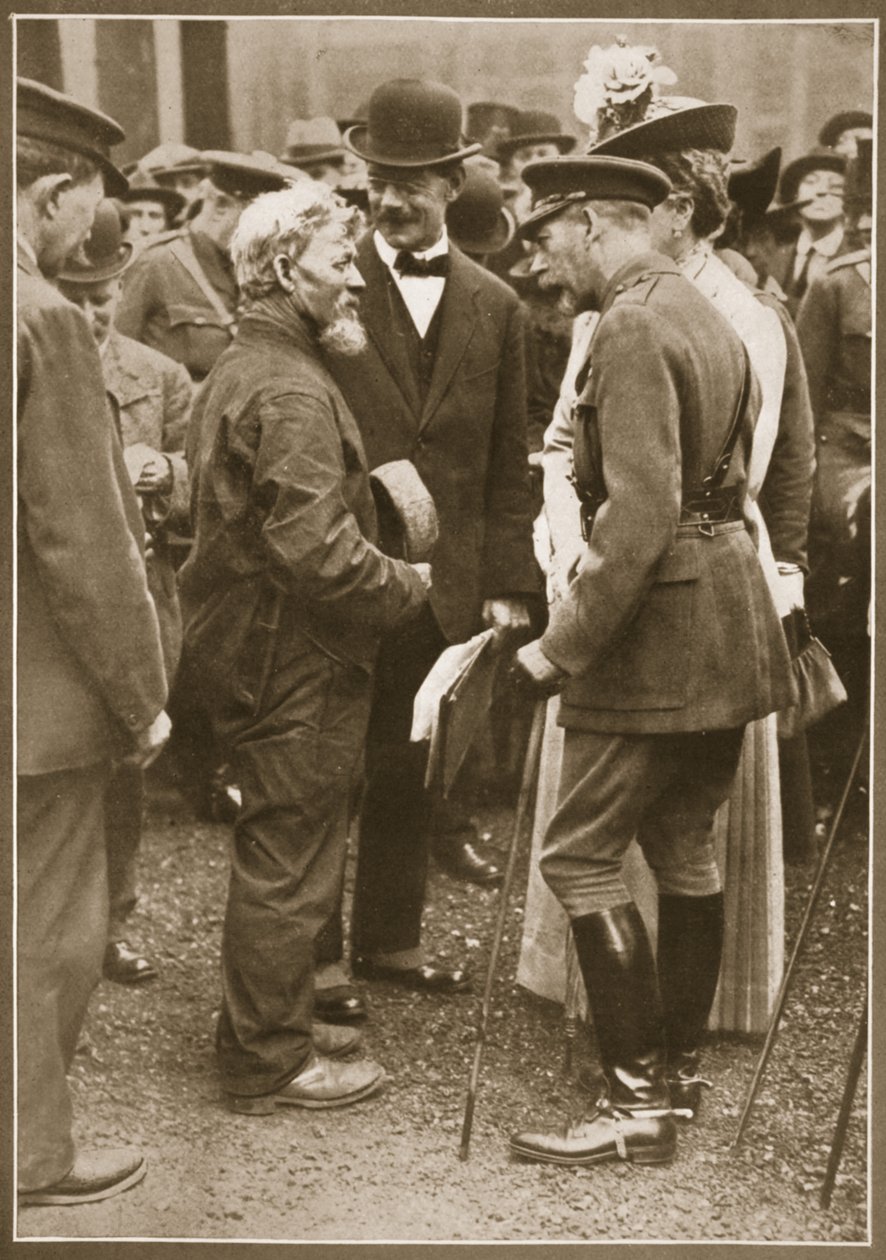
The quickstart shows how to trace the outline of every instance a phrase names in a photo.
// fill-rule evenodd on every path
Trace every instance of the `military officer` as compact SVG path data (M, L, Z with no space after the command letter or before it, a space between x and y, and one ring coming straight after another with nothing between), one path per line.
M544 287L560 286L601 313L590 360L581 373L575 420L575 470L587 545L563 599L553 606L545 635L517 652L518 672L541 688L563 688L559 718L566 735L557 807L544 840L540 871L568 913L595 1024L606 1089L578 1126L514 1135L510 1146L523 1158L588 1165L619 1158L648 1163L668 1161L677 1147L666 1076L666 1048L657 970L642 919L621 877L621 861L632 838L639 839L663 895L707 898L721 889L711 839L714 813L727 795L737 766L745 724L790 703L793 687L786 644L742 510L750 446L761 394L737 334L671 260L650 250L650 210L670 193L670 180L655 167L630 159L587 155L533 163L523 173L536 195L536 208L523 228L536 242L535 271Z
M235 333L238 291L227 248L243 208L261 192L281 189L298 174L264 154L243 155L231 152L209 151L201 155L209 168L201 188L202 204L197 216L180 231L160 235L148 245L128 272L115 323L120 332L168 355L184 365L195 381L202 380Z

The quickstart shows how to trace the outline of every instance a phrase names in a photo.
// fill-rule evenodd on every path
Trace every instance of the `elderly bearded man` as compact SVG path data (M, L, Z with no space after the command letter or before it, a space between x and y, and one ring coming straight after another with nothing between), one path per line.
M358 1031L312 1023L314 938L337 898L346 850L347 812L368 718L372 671L380 635L412 619L426 603L427 570L384 556L373 543L376 521L361 438L346 403L322 363L321 348L354 354L366 344L351 291L362 283L353 265L355 216L325 184L307 183L259 197L242 215L230 246L237 279L248 305L233 344L219 357L196 401L188 447L195 542L180 579L186 638L218 736L230 750L244 799L235 827L231 877L222 946L223 999L216 1040L223 1087L233 1110L266 1114L282 1103L318 1108L347 1104L377 1091L385 1075L375 1063L332 1061L358 1044Z
M692 909L721 889L711 838L714 813L730 791L746 724L792 702L792 685L786 644L743 513L747 466L760 395L738 336L670 259L650 249L650 212L671 190L667 177L654 167L630 159L586 156L529 164L523 175L537 195L537 207L523 228L537 243L533 268L544 287L561 286L600 312L600 322L579 381L575 420L575 474L587 546L563 599L553 607L546 634L518 652L518 668L537 685L563 688L559 722L566 728L558 805L545 837L540 865L543 876L568 913L594 1022L605 1085L603 1095L579 1124L558 1131L520 1133L511 1139L512 1150L527 1158L567 1164L592 1164L619 1158L647 1164L669 1160L677 1145L667 1077L691 1024L701 1036L714 993L692 993L682 1007L663 1011L656 966L642 920L621 877L621 862L632 839L638 838L662 894L685 899L685 951L703 947L703 919Z

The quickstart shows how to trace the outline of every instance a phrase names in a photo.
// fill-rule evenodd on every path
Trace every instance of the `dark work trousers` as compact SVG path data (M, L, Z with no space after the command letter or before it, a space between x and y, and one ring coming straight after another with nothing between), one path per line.
M288 629L277 642L273 668L256 705L223 697L214 717L217 734L230 752L242 794L242 807L235 824L231 875L222 944L223 1001L215 1039L223 1088L232 1093L250 1096L272 1092L297 1074L310 1055L315 936L327 919L339 895L346 849L349 796L362 753L371 696L371 673L332 659L296 629Z
M86 768L18 778L17 839L18 1189L24 1191L51 1185L66 1175L73 1165L72 1104L66 1078L74 1054L90 996L100 976L107 929L107 869L104 840L104 796L109 768L103 763Z
M108 942L118 942L126 937L125 925L137 902L137 860L141 838L145 796L144 773L139 767L124 764L115 768L105 793L105 834L107 857L110 916L108 930Z
M423 787L428 745L409 742L414 697L438 656L449 645L429 609L402 632L385 641L378 661L366 749L366 786L362 806L352 924L352 947L357 954L369 955L414 949L419 945L428 869L430 798Z
M721 889L712 840L713 817L731 790L740 755L744 727L704 733L631 735L566 730L557 806L543 842L540 871L571 919L618 906L632 900L621 875L622 860L631 841L637 838L662 893L681 896L708 896Z

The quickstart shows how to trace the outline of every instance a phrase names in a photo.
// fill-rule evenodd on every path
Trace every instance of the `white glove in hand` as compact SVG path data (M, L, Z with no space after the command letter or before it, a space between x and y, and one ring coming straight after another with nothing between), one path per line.
M139 732L135 739L135 747L133 751L125 760L142 768L147 768L159 754L169 738L171 731L171 721L165 710L161 710L148 727Z

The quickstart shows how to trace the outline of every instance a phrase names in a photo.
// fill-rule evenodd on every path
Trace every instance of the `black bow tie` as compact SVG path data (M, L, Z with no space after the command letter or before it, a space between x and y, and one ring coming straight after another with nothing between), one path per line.
M450 262L448 254L443 254L426 260L418 258L408 251L402 250L397 253L394 263L394 269L402 275L419 276L439 276L444 277L448 275Z

